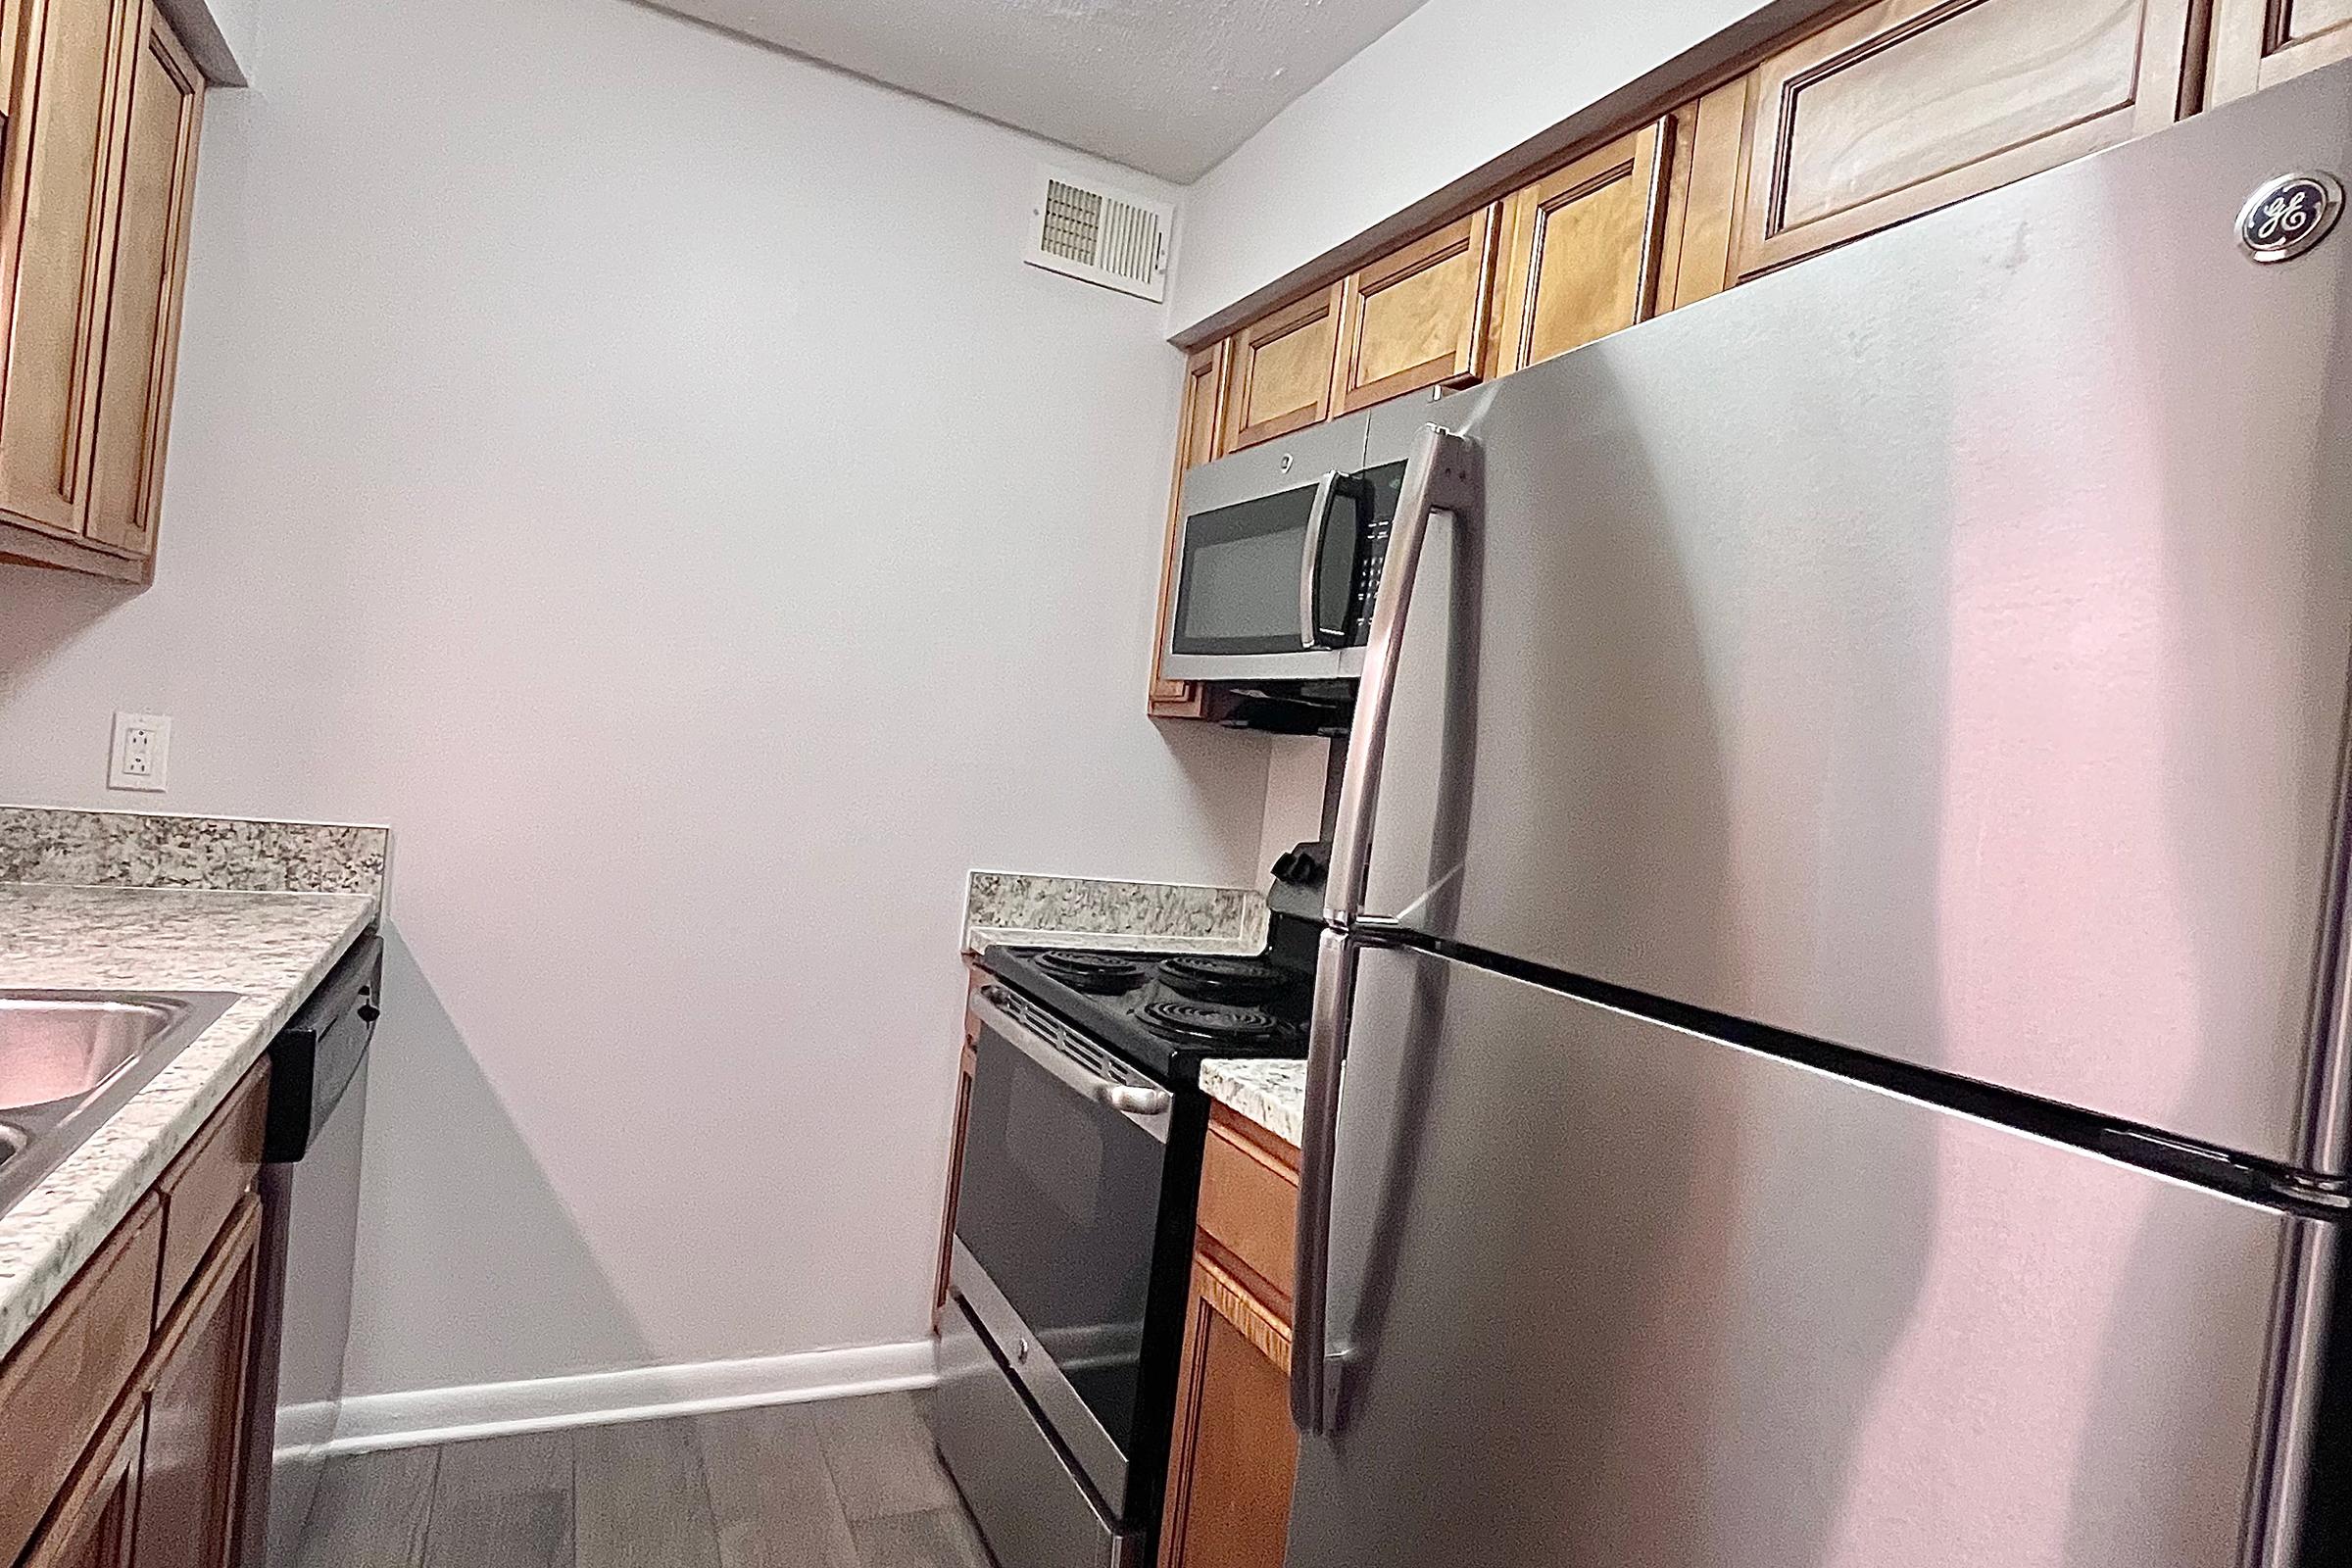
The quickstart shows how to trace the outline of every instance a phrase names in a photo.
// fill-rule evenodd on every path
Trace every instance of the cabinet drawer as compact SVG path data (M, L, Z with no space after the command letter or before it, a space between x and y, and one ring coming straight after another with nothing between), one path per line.
M2178 118L2194 5L2192 0L1886 0L1800 40L1760 67L1749 142L1748 197L1736 270L1751 274L2160 127Z
M261 1161L266 1121L269 1063L265 1057L238 1086L156 1185L164 1205L164 1238L160 1286L154 1309L158 1321L175 1303L244 1197L254 1189Z
M15 1562L132 1377L150 1340L162 1244L162 1206L152 1195L144 1198L0 1367L0 1561Z
M1214 1108L1204 1151L1199 1211L1199 1228L1281 1295L1286 1305L1294 1286L1297 1210L1298 1192L1296 1152L1220 1105Z

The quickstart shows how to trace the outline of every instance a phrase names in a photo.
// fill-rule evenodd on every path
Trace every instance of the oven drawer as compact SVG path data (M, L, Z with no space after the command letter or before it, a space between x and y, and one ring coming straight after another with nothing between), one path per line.
M937 1446L996 1561L1020 1568L1142 1568L1142 1536L1121 1531L1102 1511L1090 1491L1037 1418L959 1296L951 1296L941 1326L938 1350L940 1378L932 1408Z

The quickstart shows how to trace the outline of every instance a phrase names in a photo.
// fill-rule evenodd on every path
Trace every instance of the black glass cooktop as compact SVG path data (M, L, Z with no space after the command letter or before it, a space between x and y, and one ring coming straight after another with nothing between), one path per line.
M1147 1072L1171 1083L1195 1081L1200 1059L1223 1056L1298 1057L1304 1055L1312 976L1262 957L1200 955L1165 956L1069 949L1052 950L992 947L979 959L983 968L1042 1004Z

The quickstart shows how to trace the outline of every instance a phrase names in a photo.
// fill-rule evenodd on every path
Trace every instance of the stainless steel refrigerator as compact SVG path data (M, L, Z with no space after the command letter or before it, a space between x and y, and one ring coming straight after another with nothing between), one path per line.
M1292 1395L1303 1433L1289 1549L1292 1568L2302 1568L2351 1561L2352 1299L2338 1273L2352 1137L2345 922L2352 598L2352 228L2310 245L2352 164L2352 64L1863 241L1436 406L1396 521L1346 764L1310 1064Z

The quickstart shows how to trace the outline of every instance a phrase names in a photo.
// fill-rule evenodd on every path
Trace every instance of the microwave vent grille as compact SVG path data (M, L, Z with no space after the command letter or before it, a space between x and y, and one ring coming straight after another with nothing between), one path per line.
M1041 170L1030 223L1026 260L1032 265L1155 302L1164 301L1174 208L1056 170Z

